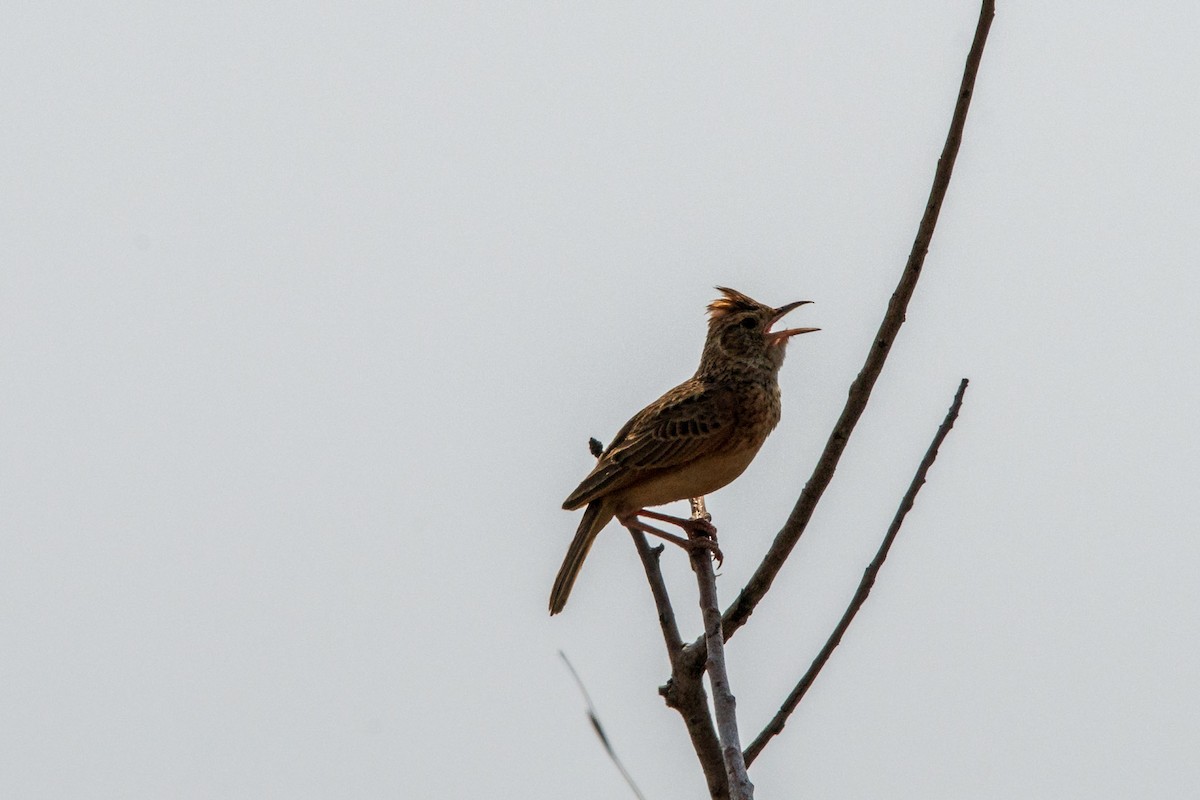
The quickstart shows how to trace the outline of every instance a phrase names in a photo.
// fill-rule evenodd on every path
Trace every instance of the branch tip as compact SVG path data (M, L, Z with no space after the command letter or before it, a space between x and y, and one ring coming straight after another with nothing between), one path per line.
M747 766L753 762L771 739L782 731L788 718L798 705L838 645L849 626L868 597L885 560L909 510L913 507L917 495L926 481L926 476L937 457L940 447L957 419L968 383L968 379L962 378L946 416L937 430L916 471L874 558L865 570L848 607L813 662L772 719L746 749L744 755Z

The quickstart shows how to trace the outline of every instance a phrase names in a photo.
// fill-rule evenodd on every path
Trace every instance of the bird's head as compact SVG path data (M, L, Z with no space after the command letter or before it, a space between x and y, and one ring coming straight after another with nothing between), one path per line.
M786 345L792 336L819 330L818 328L807 327L772 330L772 326L793 309L812 301L797 301L775 308L759 303L741 292L723 287L716 287L723 294L708 305L709 317L709 329L702 359L701 369L723 363L735 362L751 367L778 370L783 362Z

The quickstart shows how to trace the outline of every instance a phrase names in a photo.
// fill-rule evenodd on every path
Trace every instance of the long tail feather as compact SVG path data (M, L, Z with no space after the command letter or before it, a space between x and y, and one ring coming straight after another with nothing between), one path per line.
M551 615L557 614L563 609L583 563L598 533L606 526L613 516L612 512L600 498L589 503L555 580L550 597L549 608Z

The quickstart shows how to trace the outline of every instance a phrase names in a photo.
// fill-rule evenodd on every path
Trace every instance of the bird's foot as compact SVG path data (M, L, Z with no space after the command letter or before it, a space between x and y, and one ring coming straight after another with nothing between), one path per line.
M703 537L715 541L717 530L711 521L711 516L706 514L705 517L688 519L680 526L688 533L689 537Z
M716 537L717 529L711 522L711 516L706 513L702 518L680 518L646 509L642 509L637 512L621 516L619 521L627 527L650 534L671 542L691 552L697 549L707 549L720 567L723 563L723 554L718 546ZM667 533L640 520L640 515L672 524L680 528L687 534L686 538Z
M703 533L698 533L694 536L689 537L688 542L688 547L689 551L700 550L707 550L719 569L722 566L724 557L715 539Z
M689 550L704 549L709 551L718 568L723 565L723 554L718 545L716 537L717 530L711 521L711 515L705 512L703 517L693 517L679 522L680 527L687 533L689 542Z

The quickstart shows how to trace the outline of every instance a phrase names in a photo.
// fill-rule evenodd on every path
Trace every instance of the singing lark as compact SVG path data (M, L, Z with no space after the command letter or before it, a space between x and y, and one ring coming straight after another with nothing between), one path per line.
M772 331L770 327L790 311L810 301L798 301L774 309L730 288L716 287L723 295L709 304L709 326L700 364L693 377L671 390L629 420L599 457L595 467L563 504L565 510L587 507L555 580L549 603L550 614L562 611L583 562L597 534L615 517L626 527L660 536L683 545L716 548L711 539L693 539L695 532L714 533L706 521L680 519L646 509L675 501L707 495L727 485L745 470L781 417L781 401L777 378L790 336L819 330L805 327ZM689 534L688 540L673 536L642 521L640 515L678 525Z

